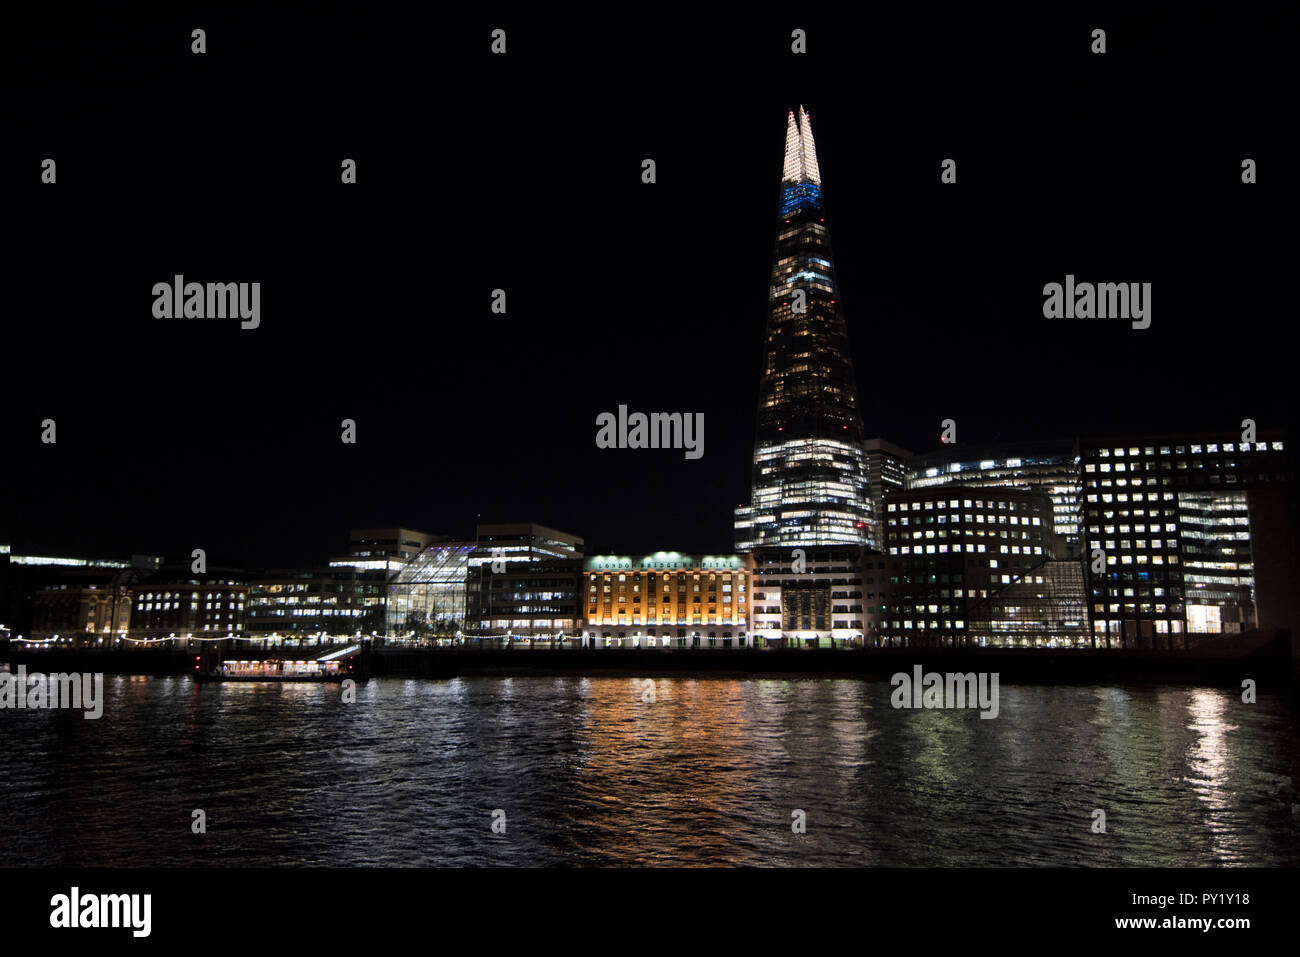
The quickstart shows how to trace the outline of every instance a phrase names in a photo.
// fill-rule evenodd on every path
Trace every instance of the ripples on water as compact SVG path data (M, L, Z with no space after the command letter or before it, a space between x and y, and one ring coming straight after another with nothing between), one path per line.
M717 865L1164 866L1296 864L1295 730L1287 700L1266 697L1253 707L1220 690L1002 686L1000 717L981 721L976 710L893 710L889 683L823 679L658 679L654 703L642 701L642 684L626 678L376 679L358 689L356 704L342 705L338 685L194 684L187 679L107 678L105 717L86 721L79 712L0 711L0 865ZM208 834L190 834L191 810L206 811ZM1093 808L1106 810L1107 834L1091 833ZM506 811L506 835L491 834L491 812ZM792 834L791 813L807 812L807 834Z

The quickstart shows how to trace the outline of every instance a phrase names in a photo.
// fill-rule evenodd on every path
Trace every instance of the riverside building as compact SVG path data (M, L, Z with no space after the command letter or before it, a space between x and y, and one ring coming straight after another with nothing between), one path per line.
M104 644L125 633L131 622L131 603L129 591L101 584L60 584L36 591L29 640L42 643L59 642L66 644Z
M755 645L762 647L825 648L876 645L875 587L867 588L864 580L878 575L874 567L882 556L851 545L803 548L763 548L754 552L753 623Z
M877 436L866 440L864 446L877 543L880 543L880 529L883 524L884 497L887 492L902 490L906 487L909 463L913 456L913 452Z
M479 525L475 550L467 557L467 636L474 637L565 639L577 636L583 617L584 598L581 588L584 540L576 535L533 523Z
M689 555L671 550L639 557L606 555L589 557L584 561L585 621L582 628L583 647L736 648L753 646L749 623L753 561L749 555Z
M327 567L273 571L249 582L244 627L245 636L275 644L290 640L297 642L324 644L332 640L381 634L385 624L387 578L382 570L366 571L356 569Z
M990 645L1079 645L1089 640L1082 568L1077 561L1066 559L1064 544L1054 530L1051 500L1042 491L1002 486L954 486L912 490L886 495L885 518L886 560L889 581L880 623L881 643L894 646L948 647Z
M738 552L749 552L761 547L872 546L875 539L864 439L845 318L839 292L810 117L801 107L798 116L789 113L761 376L750 503L735 510L735 539Z
M1243 443L1240 434L1184 434L1157 436L1084 438L1081 442L1085 552L1093 627L1100 643L1129 647L1185 647L1206 639L1263 627L1294 627L1294 542L1279 530L1293 529L1294 518L1290 495L1293 472L1284 441L1278 434Z
M955 485L982 487L1002 485L1036 489L1048 495L1052 502L1051 516L1054 529L1074 554L1078 548L1081 476L1078 443L1073 439L1042 441L1020 441L966 445L957 444L914 457L907 465L905 484L907 489L927 489Z
M467 641L482 638L540 637L557 638L576 635L583 616L579 587L584 541L578 536L535 523L479 524L474 541L435 541L398 570L388 582L386 632L392 639L421 642Z
M135 641L155 641L170 637L189 638L240 637L244 632L246 605L249 588L245 582L227 578L194 578L169 581L148 581L134 586L128 636Z

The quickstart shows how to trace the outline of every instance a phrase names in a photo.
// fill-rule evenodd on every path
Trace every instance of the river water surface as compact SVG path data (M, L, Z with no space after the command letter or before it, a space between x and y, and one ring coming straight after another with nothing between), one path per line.
M577 865L987 866L1296 865L1297 799L1293 780L1296 733L1288 699L1269 697L1247 706L1233 693L1207 688L1001 686L998 718L982 720L976 710L895 710L888 682L818 678L660 679L651 697L642 683L625 678L375 679L357 689L356 703L343 703L338 684L193 684L188 678L106 678L104 717L88 721L77 711L0 711L0 866ZM196 808L206 814L206 834L191 833ZM1092 830L1097 809L1105 811L1105 834Z

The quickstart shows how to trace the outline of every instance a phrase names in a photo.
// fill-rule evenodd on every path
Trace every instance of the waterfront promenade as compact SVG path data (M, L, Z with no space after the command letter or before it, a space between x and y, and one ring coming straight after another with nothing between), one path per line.
M724 676L800 674L885 678L920 665L929 670L952 672L997 672L1003 681L1033 683L1161 683L1240 687L1243 680L1254 680L1261 690L1280 690L1295 682L1297 659L1290 634L1280 631L1266 631L1210 642L1189 650L1009 648L697 649L605 648L558 647L544 641L491 646L464 644L448 647L383 645L363 651L365 676L400 675L441 679L477 675L600 675L665 676L691 674ZM97 671L111 674L180 675L193 672L196 655L190 650L165 647L123 650L77 649L33 649L13 643L9 648L0 647L0 661L46 672ZM225 658L315 659L332 649L316 647L259 652L243 649L226 653Z

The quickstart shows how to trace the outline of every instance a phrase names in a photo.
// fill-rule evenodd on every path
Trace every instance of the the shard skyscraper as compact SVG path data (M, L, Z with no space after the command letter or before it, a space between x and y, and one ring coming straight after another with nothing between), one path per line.
M809 115L802 109L789 115L759 401L751 501L736 510L736 548L742 552L761 547L852 545L875 547L875 530L854 375L823 204L821 179Z

